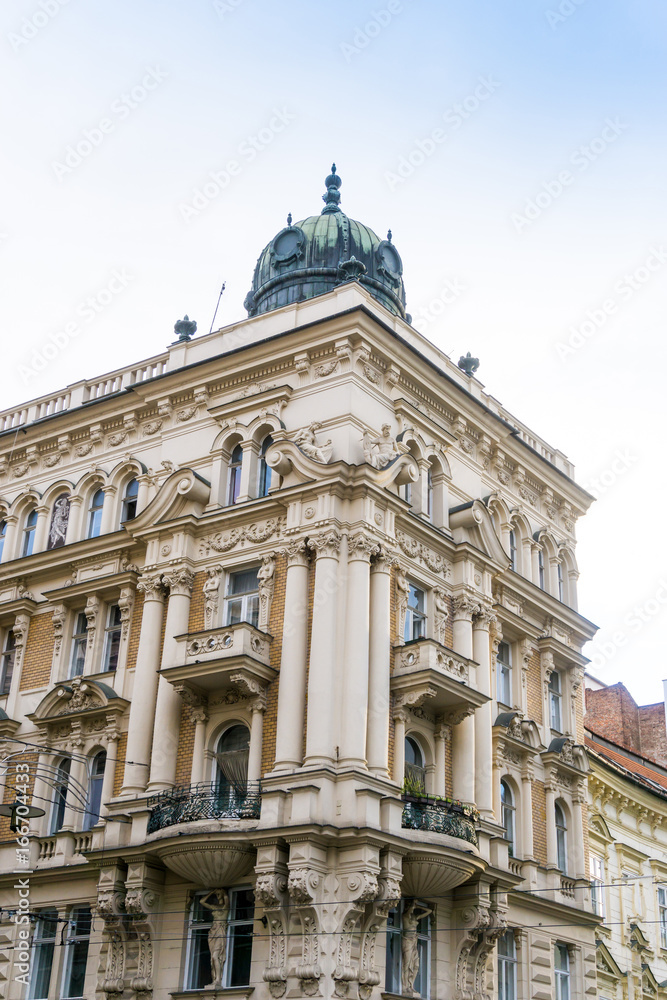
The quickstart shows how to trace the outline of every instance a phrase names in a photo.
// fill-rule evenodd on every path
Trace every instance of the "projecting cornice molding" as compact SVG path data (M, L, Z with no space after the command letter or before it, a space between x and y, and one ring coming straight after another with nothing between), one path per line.
M162 522L190 514L200 516L209 499L211 487L209 482L191 469L179 469L171 474L162 485L154 498L142 512L124 525L128 532L134 536L142 534Z
M495 531L492 518L485 504L480 500L474 500L449 510L449 523L455 544L467 543L483 552L497 564L504 569L510 569L510 559Z
M311 458L293 441L289 440L287 432L278 431L273 435L274 443L266 455L267 464L283 478L282 487L291 487L307 482L324 482L332 480L354 481L362 468L365 479L380 488L386 488L392 485L400 486L417 482L419 478L419 468L413 457L406 453L400 454L382 469L377 469L366 463L360 466L352 465L342 461L325 463Z

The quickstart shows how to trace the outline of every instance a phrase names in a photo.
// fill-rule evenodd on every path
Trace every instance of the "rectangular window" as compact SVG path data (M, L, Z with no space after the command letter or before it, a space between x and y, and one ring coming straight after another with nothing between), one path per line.
M105 632L103 664L102 669L105 673L117 670L121 635L121 610L119 606L114 604L109 607Z
M410 583L404 633L404 638L406 642L425 637L426 631L426 597L425 592Z
M658 886L658 912L660 936L660 947L667 950L667 886Z
M11 685L14 669L16 650L15 634L11 629L7 629L3 651L0 657L0 696L4 696L10 694Z
M570 962L567 946L560 944L556 944L554 950L555 990L555 1000L570 1000Z
M604 917L605 913L604 896L604 862L601 857L591 854L590 860L591 899L593 911L596 915Z
M507 930L498 941L498 1000L517 1000L517 969L516 946L513 930Z
M227 597L225 603L225 624L230 625L242 622L248 622L257 628L259 609L259 600L257 568L231 573L228 580Z
M33 938L30 975L27 996L29 1000L48 1000L55 945L57 932L57 912L53 910L46 910L41 912L36 922L35 930Z
M65 1000L85 998L84 988L92 919L90 906L77 907L72 911L68 928L65 950L63 982L61 997Z
M562 733L562 701L561 678L559 671L553 670L549 680L549 694L550 724L552 729Z
M506 706L511 707L512 701L511 682L512 678L511 649L508 643L500 642L498 649L496 664L497 686L497 701Z
M70 660L69 677L72 678L82 675L84 671L85 659L88 638L87 627L87 621L85 613L79 612L76 618L72 640Z
M187 970L185 989L192 990L202 989L215 981L215 957L224 955L223 966L220 970L223 989L249 985L254 913L254 897L251 889L234 889L229 892L228 901L206 891L197 893L192 904L189 924Z
M419 900L409 904L403 899L399 905L390 911L387 924L386 965L385 991L397 994L420 996L426 1000L430 992L430 909Z

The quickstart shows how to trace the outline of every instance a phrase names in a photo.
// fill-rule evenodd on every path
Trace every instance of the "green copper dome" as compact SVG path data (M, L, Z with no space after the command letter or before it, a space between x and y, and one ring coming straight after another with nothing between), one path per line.
M245 307L251 317L328 292L347 281L357 280L393 314L406 318L401 258L392 242L390 230L386 240L380 240L373 230L345 215L339 207L341 181L333 164L331 173L326 179L325 207L320 215L312 216L293 224L289 214L287 224L262 251L256 264L252 288L245 299Z

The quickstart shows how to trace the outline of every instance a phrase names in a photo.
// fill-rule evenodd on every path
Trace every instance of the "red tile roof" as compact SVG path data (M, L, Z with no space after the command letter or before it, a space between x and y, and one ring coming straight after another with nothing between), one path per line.
M634 756L630 756L620 748L613 749L606 744L602 744L586 735L585 740L586 747L615 764L619 765L640 779L658 786L667 792L667 771L657 765L649 766L638 761Z

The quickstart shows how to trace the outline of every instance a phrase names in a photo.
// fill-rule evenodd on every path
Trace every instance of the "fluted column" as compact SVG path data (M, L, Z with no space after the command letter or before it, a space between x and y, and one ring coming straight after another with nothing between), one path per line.
M558 860L557 855L557 846L555 820L555 785L548 775L545 784L546 837L547 855L547 866L556 868Z
M182 703L177 690L163 677L159 677L151 756L150 780L148 790L152 792L165 789L174 785ZM175 637L188 632L191 596L194 575L187 567L182 566L171 570L163 578L170 591L167 614L164 645L162 659L163 665L172 665L175 661L178 648Z
M404 782L405 762L405 740L406 718L405 710L397 707L394 714L394 723L395 727L394 738L394 756L393 779L402 787Z
M533 853L534 849L533 840L533 815L532 788L533 774L531 770L527 770L522 773L521 819L521 838L522 856L526 859L533 859Z
M275 770L291 770L301 766L303 757L303 742L305 714L308 635L308 553L304 540L291 540L285 551L287 562L281 660L278 693Z
M452 735L453 797L471 803L475 803L475 725L473 714L452 721L453 726ZM473 653L472 616L479 608L479 604L464 594L454 599L453 632L453 650L470 659Z
M113 798L116 770L117 753L119 734L116 730L107 735L106 740L107 745L106 749L107 755L103 778L100 808L100 817L106 817L108 813L107 803Z
M369 681L370 615L370 558L379 552L379 547L369 535L362 531L348 537L348 572L346 594L346 612L345 645L343 660L343 694L339 741L339 759L342 764L366 767L366 742L368 719Z
M330 529L309 540L308 545L316 552L316 565L313 604L312 632L308 687L306 750L306 764L317 765L332 763L335 757L334 736L336 675L337 624L338 592L339 588L338 570L341 535L336 529Z
M137 589L144 594L144 602L129 722L123 787L120 795L131 795L140 794L145 790L148 780L155 707L159 676L160 649L165 593L161 575L143 576L138 580Z
M493 818L492 772L492 748L493 702L489 701L477 709L474 722L475 740L475 802L482 815L489 820ZM491 697L490 625L497 621L489 608L482 608L473 616L473 659L478 663L477 672L477 687L480 692Z
M371 566L370 581L370 637L369 660L369 695L367 737L367 757L369 770L384 776L388 776L388 756L390 701L390 660L391 656L390 627L391 575L392 557L384 552L375 558Z

